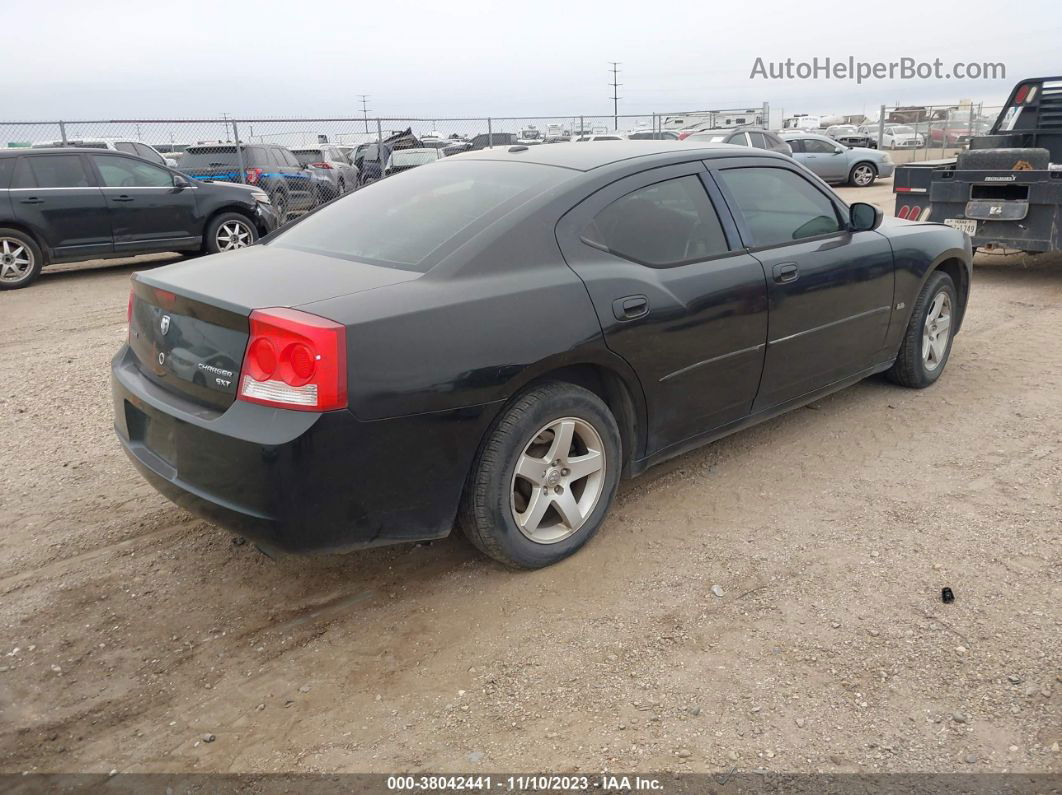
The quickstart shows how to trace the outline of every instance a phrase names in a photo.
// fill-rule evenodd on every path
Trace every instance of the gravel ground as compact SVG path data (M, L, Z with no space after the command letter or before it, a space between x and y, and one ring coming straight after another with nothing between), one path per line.
M984 256L978 262L971 306L944 378L929 391L906 391L877 378L659 467L624 486L611 517L594 541L573 559L545 571L514 574L477 555L457 534L440 542L341 556L271 560L166 502L137 476L112 437L107 363L124 338L128 275L146 262L48 274L30 289L0 295L0 771L717 771L1062 771L1062 546L1062 415L1062 262ZM892 205L888 185L843 193ZM955 603L941 604L941 587L954 589Z

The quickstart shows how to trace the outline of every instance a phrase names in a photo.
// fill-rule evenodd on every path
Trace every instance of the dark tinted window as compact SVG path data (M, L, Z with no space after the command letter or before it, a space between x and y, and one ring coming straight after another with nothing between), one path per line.
M800 139L787 139L786 141L789 145L792 151L795 153L804 152L803 141Z
M523 199L567 177L564 170L522 163L500 163L477 161L456 162L451 160L429 168L415 168L377 182L321 209L280 234L271 245L294 248L362 262L424 272L451 246L456 245L476 222L501 215Z
M167 171L143 160L103 155L91 155L101 175L102 183L105 187L173 187L172 175Z
M583 238L605 247L613 254L644 264L659 267L700 260L727 252L725 237L717 216L698 177L691 175L654 184L634 191L615 201L599 213L583 233Z
M744 131L739 133L735 134L726 142L734 145L748 146Z
M180 169L200 168L239 167L239 157L235 146L212 146L200 147L189 147L180 161Z
M9 157L0 158L0 190L7 189L9 186L11 176L17 159Z
M152 148L144 144L136 143L135 146L137 155L151 162L161 165L165 164L164 158Z
M92 184L89 179L80 156L76 155L45 155L28 158L29 166L38 188L88 187Z
M804 151L808 153L825 154L831 154L837 151L838 145L817 139L804 139Z
M133 154L138 154L135 148L133 143L129 142L116 142L114 146L116 150L124 153Z
M841 228L834 204L827 197L804 178L786 169L762 167L723 169L718 173L730 190L752 236L751 244L757 246L776 245L806 238L838 232Z
M758 148L768 148L763 134L759 132L748 132L752 146Z

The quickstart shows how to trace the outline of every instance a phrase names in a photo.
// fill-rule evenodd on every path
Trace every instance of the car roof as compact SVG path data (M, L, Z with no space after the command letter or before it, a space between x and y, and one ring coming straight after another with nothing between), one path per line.
M109 155L130 157L134 159L141 159L129 153L90 147L60 146L56 147L17 147L0 149L0 156L12 157L26 154L33 155L50 154L74 154L78 153L98 155L104 153Z
M586 171L638 158L652 159L664 162L690 160L690 153L701 152L704 159L730 155L739 152L749 155L748 147L720 143L692 144L671 140L623 140L606 142L562 143L546 146L503 146L455 155L446 160L481 160L526 162L581 171ZM784 160L790 159L779 154L757 149L755 156L776 156Z

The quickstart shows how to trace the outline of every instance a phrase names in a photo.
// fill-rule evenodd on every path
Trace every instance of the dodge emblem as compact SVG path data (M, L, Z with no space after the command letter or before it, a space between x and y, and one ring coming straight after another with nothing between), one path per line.
M170 325L170 315L163 315L160 322L160 331L162 335L166 335L169 329Z

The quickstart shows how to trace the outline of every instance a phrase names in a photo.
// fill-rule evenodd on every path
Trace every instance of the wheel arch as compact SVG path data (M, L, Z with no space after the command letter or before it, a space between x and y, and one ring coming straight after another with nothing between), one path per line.
M944 253L933 262L924 275L919 289L919 293L934 272L940 271L949 275L955 285L959 300L958 317L954 333L958 333L961 328L968 302L970 286L970 277L969 270L959 252L949 251Z
M4 220L0 222L0 228L14 230L26 235L32 239L42 253L42 267L49 265L52 261L52 253L50 248L45 241L42 235L29 226L23 223L14 221Z
M207 231L211 225L220 215L228 213L234 213L243 216L257 229L260 238L269 232L250 209L238 204L227 204L214 209L207 217L204 222L203 229L203 243L206 244L206 235Z

